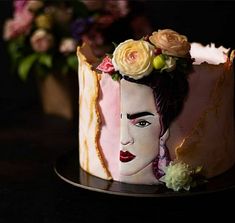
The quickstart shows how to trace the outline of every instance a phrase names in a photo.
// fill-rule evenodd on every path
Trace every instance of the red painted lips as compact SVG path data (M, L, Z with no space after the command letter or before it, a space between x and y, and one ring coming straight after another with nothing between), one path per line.
M123 162L128 162L134 159L135 157L136 156L131 153L127 151L122 151L121 149L120 154L120 161Z

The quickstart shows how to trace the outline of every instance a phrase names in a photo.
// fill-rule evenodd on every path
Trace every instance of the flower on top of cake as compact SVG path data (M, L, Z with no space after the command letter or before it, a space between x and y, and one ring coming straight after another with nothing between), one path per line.
M182 35L175 31L170 29L164 29L153 32L150 36L146 36L138 40L129 39L122 42L115 46L115 48L112 54L108 54L103 58L101 63L97 66L97 70L101 71L106 74L110 74L114 80L119 80L122 78L128 79L134 82L142 81L142 79L151 75L168 75L173 78L178 74L185 76L188 74L192 67L194 60L190 55L191 46L186 36ZM166 185L166 187L175 191L186 190L190 190L190 188L196 186L201 181L200 174L202 167L198 167L194 168L183 162L182 161L174 160L162 169L163 175L158 181Z
M164 29L153 32L152 35L141 38L143 39L137 40L129 39L121 43L115 47L113 54L106 56L99 65L97 69L105 73L112 75L113 79L118 80L124 76L137 80L149 75L153 72L171 72L175 70L179 70L180 72L187 73L193 62L193 60L190 55L190 44L186 36L180 34L173 30L169 29Z

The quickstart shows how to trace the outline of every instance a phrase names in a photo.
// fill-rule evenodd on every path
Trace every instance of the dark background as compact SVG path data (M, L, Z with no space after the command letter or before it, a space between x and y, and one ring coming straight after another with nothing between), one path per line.
M132 4L137 14L144 14L150 21L154 30L168 28L178 31L178 32L187 36L190 42L199 42L203 44L208 44L212 42L218 46L222 45L227 48L235 48L234 19L235 5L235 1L146 1L140 4L141 1L131 1ZM13 113L20 108L23 109L27 109L33 106L37 107L39 103L37 89L33 77L25 83L22 83L16 75L12 75L9 71L10 65L6 51L6 46L2 39L2 30L4 19L11 17L12 9L11 0L0 0L0 25L1 29L0 38L1 71L0 78L0 113ZM120 36L119 41L131 37L128 36L128 27L122 24L116 31L116 33L112 33L113 36Z
M0 37L0 66L0 191L0 223L17 222L63 223L100 221L105 222L121 222L127 220L132 221L141 220L148 223L153 217L153 221L176 219L190 221L194 220L203 221L207 217L223 217L223 221L234 216L234 190L228 190L196 196L152 198L141 198L120 196L100 193L75 187L64 182L56 176L53 170L53 166L59 156L64 153L77 148L77 120L68 121L57 117L42 115L36 84L32 76L25 84L19 80L17 76L9 73L10 63L6 51L6 45ZM227 48L235 48L234 21L235 1L147 1L143 6L132 0L137 13L144 13L150 20L154 29L171 28L187 36L190 42L200 42L204 44L214 43L218 46L222 45ZM2 36L2 29L4 20L11 16L12 1L0 0L0 36ZM126 27L124 25L119 31L119 36L124 36Z

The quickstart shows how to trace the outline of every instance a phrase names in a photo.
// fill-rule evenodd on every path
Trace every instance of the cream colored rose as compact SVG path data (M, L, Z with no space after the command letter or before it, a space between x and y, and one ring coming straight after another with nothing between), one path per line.
M150 74L153 68L152 61L153 61L154 51L154 47L150 44L147 42L143 40L135 40L129 39L119 44L115 50L113 54L112 62L116 71L119 71L121 75L125 75L130 77L131 78L135 79L139 79Z
M157 48L161 48L163 53L168 55L180 57L186 57L190 49L190 44L187 39L187 37L176 32L170 29L163 29L165 30L160 30L157 32L153 32L151 36L149 38L150 42L156 46Z
M193 172L191 168L187 164L180 162L175 163L171 162L170 163L165 169L165 175L159 180L166 183L166 187L167 187L174 190L174 191L178 191L182 189L189 190L193 180L191 175Z

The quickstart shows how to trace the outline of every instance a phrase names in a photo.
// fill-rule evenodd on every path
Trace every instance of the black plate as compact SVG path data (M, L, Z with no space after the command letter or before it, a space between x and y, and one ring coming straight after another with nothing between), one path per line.
M208 182L189 191L175 192L167 188L162 185L138 185L122 183L121 182L104 180L100 178L94 176L86 172L80 168L79 163L78 153L72 151L66 154L65 154L58 158L54 166L55 173L63 180L68 183L77 187L99 192L127 196L152 197L165 197L184 196L188 196L204 194L219 192L231 189L235 189L235 166L225 173L219 176L212 178Z

